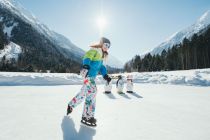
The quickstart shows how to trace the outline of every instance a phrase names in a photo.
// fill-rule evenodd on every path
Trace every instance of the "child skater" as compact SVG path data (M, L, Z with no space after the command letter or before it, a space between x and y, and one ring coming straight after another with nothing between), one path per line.
M108 76L107 71L104 65L103 64L103 60L108 56L108 52L107 52L111 45L110 41L106 38L102 36L99 43L95 45L89 46L91 47L89 51L87 51L83 58L83 64L82 69L80 73L84 79L84 82L82 87L80 91L68 104L67 111L67 115L71 113L75 107L79 104L85 99L85 100L82 117L81 122L87 125L92 126L96 126L96 119L94 118L95 112L95 107L97 90L95 80L96 77L99 72L101 73L104 79L108 82L110 82L111 80L112 79Z

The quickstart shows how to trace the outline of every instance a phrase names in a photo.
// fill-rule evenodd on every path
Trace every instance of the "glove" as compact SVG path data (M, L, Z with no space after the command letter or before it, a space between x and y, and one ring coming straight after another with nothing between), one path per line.
M111 79L106 73L106 76L105 74L103 78L108 82L108 85L111 80Z
M86 78L88 73L89 68L90 69L89 65L83 65L82 70L81 68L80 75L83 77L81 78Z

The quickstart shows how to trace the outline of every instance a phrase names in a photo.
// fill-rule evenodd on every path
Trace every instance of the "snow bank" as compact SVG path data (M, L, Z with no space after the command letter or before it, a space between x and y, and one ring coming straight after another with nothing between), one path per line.
M143 83L164 84L170 84L181 85L202 86L210 86L210 69L199 69L195 70L176 71L160 72L154 72L132 73L125 73L121 74L124 78L125 81L128 74L134 75L133 76L134 83ZM0 85L68 85L83 84L81 76L77 75L78 74L58 73L31 73L11 72L0 72ZM102 76L98 76L96 79L96 83L100 84L104 83ZM112 84L116 83L116 79L114 79ZM120 74L112 74L115 75L115 76Z
M183 85L187 85L206 86L210 86L210 69L198 69L196 70L189 70L177 71L159 72L152 72L136 73L132 73L132 74L134 78L134 82L139 83L147 83L164 84L168 84Z
M37 85L69 85L80 84L82 83L82 79L79 75L75 74L56 73L32 73L14 72L1 72L0 75L0 85Z

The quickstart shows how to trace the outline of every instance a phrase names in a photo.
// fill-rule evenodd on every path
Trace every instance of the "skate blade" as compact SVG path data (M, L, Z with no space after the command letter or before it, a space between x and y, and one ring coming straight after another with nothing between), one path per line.
M86 126L92 127L96 127L97 125L93 123L89 123L85 121L81 120L81 123L85 125Z
M111 94L111 92L104 92L104 94Z

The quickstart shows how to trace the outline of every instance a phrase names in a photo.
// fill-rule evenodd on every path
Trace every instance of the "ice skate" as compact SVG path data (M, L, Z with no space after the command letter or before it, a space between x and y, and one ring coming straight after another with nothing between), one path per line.
M73 108L72 107L68 105L67 110L67 115L69 115L73 110Z
M82 117L81 123L82 123L88 126L95 127L96 125L96 119L93 117L90 118Z

